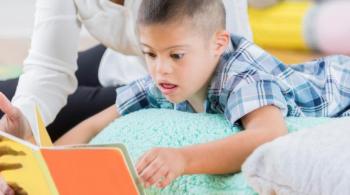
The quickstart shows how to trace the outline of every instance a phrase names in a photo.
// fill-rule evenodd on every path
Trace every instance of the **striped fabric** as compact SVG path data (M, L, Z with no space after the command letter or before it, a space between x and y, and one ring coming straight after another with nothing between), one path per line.
M324 116L331 117L350 116L350 57L342 56L332 56L323 58L309 62L293 65L286 65L259 47L243 38L232 35L231 39L233 47L223 55L209 87L205 104L205 109L207 113L222 113L232 124L237 122L245 115L255 110L268 105L273 105L281 109L284 115L297 117L306 116L319 117ZM117 108L120 114L124 115L145 108L159 108L174 109L189 112L194 112L191 106L187 101L176 105L166 100L149 76L134 82L126 86L119 88L117 92L118 96L116 102Z

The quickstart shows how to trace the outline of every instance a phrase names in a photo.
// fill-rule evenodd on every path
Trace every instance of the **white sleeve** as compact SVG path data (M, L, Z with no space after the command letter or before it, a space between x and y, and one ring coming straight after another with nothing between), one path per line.
M43 119L46 125L50 124L54 119L59 111L66 103L68 95L74 92L77 87L77 81L75 76L78 46L79 42L80 28L80 24L77 18L76 9L73 0L36 0L36 6L35 25L31 43L31 47L28 57L24 60L23 73L19 79L17 90L12 102L17 107L24 113L28 120L35 136L37 135L37 130L34 109L37 104L43 116Z
M109 0L74 0L77 6L79 15L82 22L84 26L92 36L105 45L110 48L126 55L141 55L138 39L136 35L136 30L135 26L136 18L134 10L137 9L141 1L142 0L125 0L125 7L114 3Z
M227 18L226 23L227 21L227 30L231 33L241 36L245 37L248 40L252 41L252 32L250 26L248 14L248 5L247 0L223 0L224 5L225 5Z

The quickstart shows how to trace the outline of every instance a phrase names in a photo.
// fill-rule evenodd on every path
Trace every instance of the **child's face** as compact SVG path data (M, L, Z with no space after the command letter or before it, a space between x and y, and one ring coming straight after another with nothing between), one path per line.
M159 24L154 25L140 25L139 31L141 46L147 63L150 74L160 90L168 100L174 103L178 103L187 100L191 101L199 98L204 100L207 92L208 84L215 69L221 55L226 45L219 44L215 34L211 38L199 33L192 29L191 25L187 24Z

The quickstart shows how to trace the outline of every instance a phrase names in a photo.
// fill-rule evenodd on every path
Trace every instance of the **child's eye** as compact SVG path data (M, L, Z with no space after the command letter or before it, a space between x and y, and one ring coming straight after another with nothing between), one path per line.
M185 54L172 54L169 56L175 60L179 60L183 58Z
M143 53L146 57L155 58L156 58L156 54L149 52L143 52Z

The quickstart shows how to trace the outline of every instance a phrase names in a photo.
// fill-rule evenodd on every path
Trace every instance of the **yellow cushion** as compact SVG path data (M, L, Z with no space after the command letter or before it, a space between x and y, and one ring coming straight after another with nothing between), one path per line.
M312 5L312 2L306 1L298 2L300 1L286 1L277 4L274 6L264 9L249 8L249 13L250 21L254 35L254 41L259 45L265 48L275 48L292 49L307 50L309 49L304 38L303 33L303 23L305 16Z

